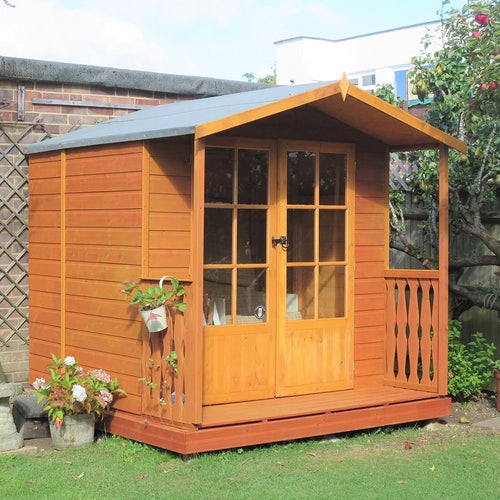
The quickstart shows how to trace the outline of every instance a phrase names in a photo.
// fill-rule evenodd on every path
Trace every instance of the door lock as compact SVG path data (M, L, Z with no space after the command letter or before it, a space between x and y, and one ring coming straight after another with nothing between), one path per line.
M272 246L273 248L277 246L278 244L282 246L282 248L286 250L288 248L289 244L286 236L281 236L277 238L273 237L272 238Z

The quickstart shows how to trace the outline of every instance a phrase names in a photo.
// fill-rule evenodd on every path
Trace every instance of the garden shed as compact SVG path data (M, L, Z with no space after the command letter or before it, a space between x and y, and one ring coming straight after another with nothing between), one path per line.
M338 82L272 88L153 107L29 146L30 282L30 377L42 376L51 354L75 356L84 367L104 368L120 380L128 395L118 400L105 422L109 432L184 454L307 437L434 418L450 414L452 404L447 396L447 166L449 148L465 151L465 144L343 80ZM439 270L397 270L389 268L389 152L436 148L440 157ZM149 334L137 311L120 292L124 279L156 284L164 276L176 276L185 288L186 313L172 312L167 330Z

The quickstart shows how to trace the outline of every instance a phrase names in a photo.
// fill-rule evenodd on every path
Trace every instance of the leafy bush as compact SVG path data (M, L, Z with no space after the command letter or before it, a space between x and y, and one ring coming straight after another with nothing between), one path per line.
M494 357L495 347L493 343L488 343L481 332L477 332L472 335L472 340L465 344L461 338L461 323L456 320L449 321L448 381L448 392L453 398L461 397L465 399L476 396L480 396L482 390L489 380L491 376L494 363Z

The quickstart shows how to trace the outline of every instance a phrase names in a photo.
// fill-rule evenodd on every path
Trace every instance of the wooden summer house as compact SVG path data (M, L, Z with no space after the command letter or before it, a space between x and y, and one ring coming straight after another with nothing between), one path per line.
M128 395L118 400L106 422L107 431L183 454L299 438L429 419L450 414L452 404L447 396L447 176L448 148L465 151L465 144L351 84L344 78L341 82L281 87L152 107L34 145L29 147L30 295L30 378L42 376L51 354L75 356L84 367L106 369L119 379ZM436 148L440 153L439 270L395 270L389 268L389 152ZM156 284L164 275L177 277L186 289L187 312L171 314L167 331L149 334L137 310L120 291L124 279ZM166 359L173 350L178 356L176 371Z

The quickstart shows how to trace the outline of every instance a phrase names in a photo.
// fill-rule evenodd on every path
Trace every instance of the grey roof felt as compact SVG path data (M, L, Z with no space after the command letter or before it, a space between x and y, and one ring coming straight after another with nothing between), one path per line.
M149 107L139 111L28 146L24 150L28 154L107 144L194 134L199 138L217 133L240 125L295 108L308 105L385 144L393 150L432 149L444 145L466 152L466 145L457 139L403 111L352 85L344 77L339 83L326 82L293 86L274 87L252 91Z
M26 146L24 151L28 154L95 145L174 136L193 134L196 126L247 111L316 88L327 85L327 82L292 86L276 87L221 96L184 101L145 108L138 111L44 141Z

